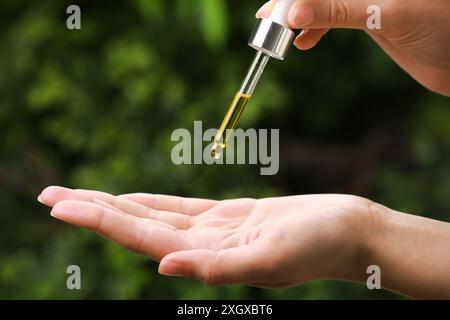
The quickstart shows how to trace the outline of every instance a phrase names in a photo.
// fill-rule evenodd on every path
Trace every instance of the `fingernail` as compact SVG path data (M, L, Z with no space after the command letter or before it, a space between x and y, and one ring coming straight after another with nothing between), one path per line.
M165 261L161 263L159 267L159 273L163 275L170 276L182 276L181 270L182 266L181 264L171 261Z
M61 217L61 212L56 211L58 210L52 209L50 213L51 216L58 219L59 218Z
M77 213L77 209L76 211L74 207L72 204L62 201L64 202L58 202L53 208L50 213L51 216L58 219L61 219L68 215L73 213L73 212Z
M296 38L294 41L294 44L297 49L302 50L301 45L301 40L302 36L306 34L309 30L310 29L306 28L305 29L304 28Z
M300 5L291 9L289 13L289 22L291 26L298 28L303 27L309 25L313 22L314 18L314 12L312 7L308 5Z
M308 28L303 28L298 37L299 38L309 32L310 29Z
M42 195L41 194L37 197L37 201L41 203L42 204L44 204Z
M256 18L261 18L264 12L267 10L271 3L271 1L270 1L266 3L257 11L256 16Z

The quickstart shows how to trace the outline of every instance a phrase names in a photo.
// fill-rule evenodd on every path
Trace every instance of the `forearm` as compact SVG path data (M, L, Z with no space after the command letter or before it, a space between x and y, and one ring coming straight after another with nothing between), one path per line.
M365 241L368 246L366 261L367 265L378 265L381 269L382 286L387 289L401 293L414 298L431 299L450 298L450 223L447 223L402 213L385 208L382 212L375 213L381 217L377 227L371 230L373 234L367 233Z

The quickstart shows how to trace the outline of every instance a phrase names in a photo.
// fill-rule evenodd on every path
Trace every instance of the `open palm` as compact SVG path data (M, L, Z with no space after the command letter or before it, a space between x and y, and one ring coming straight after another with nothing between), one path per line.
M245 199L218 201L199 199L191 199L164 195L134 194L115 196L97 191L75 190L58 187L49 187L39 197L39 201L53 208L52 216L69 223L95 231L133 251L143 254L156 261L161 261L159 271L164 274L194 277L210 285L238 283L246 283L267 287L292 286L309 280L322 278L330 274L337 278L343 276L334 267L343 259L348 259L350 254L356 250L356 241L344 241L354 220L349 218L366 211L373 204L368 200L351 196L329 195L318 195L263 199L259 200Z

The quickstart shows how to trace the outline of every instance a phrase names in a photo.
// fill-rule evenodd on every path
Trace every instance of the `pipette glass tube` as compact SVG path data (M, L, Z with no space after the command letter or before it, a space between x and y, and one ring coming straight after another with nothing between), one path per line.
M244 111L254 91L265 68L270 58L269 56L261 51L258 51L248 71L239 91L236 94L221 125L215 138L211 153L213 158L218 159L221 157L227 145L229 140L233 134Z

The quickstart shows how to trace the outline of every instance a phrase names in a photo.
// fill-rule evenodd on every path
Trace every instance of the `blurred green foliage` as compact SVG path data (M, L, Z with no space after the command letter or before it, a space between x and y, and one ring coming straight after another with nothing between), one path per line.
M279 196L306 193L329 192L351 193L365 196L397 209L447 220L450 206L450 108L448 99L434 95L418 85L391 61L364 33L356 31L332 31L317 48L308 52L291 51L285 63L271 62L242 122L242 127L281 128L281 171L276 177L261 177L257 166L174 166L170 160L171 144L170 135L175 128L193 128L193 120L203 120L205 127L217 127L255 52L245 45L254 23L254 13L263 1L182 0L76 1L82 10L82 31L68 31L65 25L68 1L2 0L0 16L0 123L2 130L0 163L0 298L72 298L115 298L119 299L150 298L399 298L385 291L370 292L362 285L337 282L317 282L287 290L263 290L242 286L209 288L191 280L158 276L155 264L89 232L70 227L51 219L46 209L36 203L35 197L46 185L61 184L71 187L100 189L112 193L145 192L214 198ZM76 264L82 268L82 291L66 290L66 266Z

